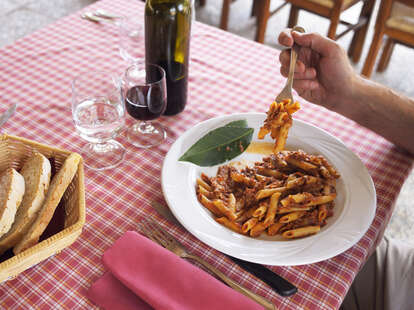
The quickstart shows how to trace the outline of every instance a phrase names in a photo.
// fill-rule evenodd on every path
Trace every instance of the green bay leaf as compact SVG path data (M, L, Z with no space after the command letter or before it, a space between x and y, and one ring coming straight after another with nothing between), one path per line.
M241 127L246 128L248 127L247 120L244 119L242 120L233 121L225 125L225 127Z
M205 135L194 144L179 158L179 161L185 161L193 163L200 166L211 166L222 163L239 155L249 146L255 129L247 127L247 120L241 120L239 121L235 121L211 131Z

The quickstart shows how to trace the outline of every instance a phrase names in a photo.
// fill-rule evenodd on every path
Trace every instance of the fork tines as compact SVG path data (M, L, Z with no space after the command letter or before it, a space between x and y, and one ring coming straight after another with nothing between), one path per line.
M139 230L148 238L164 247L168 247L168 245L174 242L176 240L157 223L154 221L150 219L146 219L139 223L138 226Z

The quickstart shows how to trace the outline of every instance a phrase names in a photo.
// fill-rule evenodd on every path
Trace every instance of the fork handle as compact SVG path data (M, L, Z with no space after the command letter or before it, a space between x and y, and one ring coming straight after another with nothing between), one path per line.
M290 89L292 89L295 67L298 55L297 52L295 44L295 42L291 49L290 67L289 70L287 84L288 84ZM291 30L296 31L302 33L306 32L305 31L305 29L299 26L296 26Z
M250 298L261 305L266 309L271 310L276 310L275 306L269 301L263 297L254 293L231 279L219 270L201 258L194 255L188 254L184 257L192 259L196 261L201 264L216 275L232 288L246 296Z
M293 84L294 72L297 59L297 53L294 48L293 46L291 49L290 66L288 76L287 84L290 90L291 88L292 90Z

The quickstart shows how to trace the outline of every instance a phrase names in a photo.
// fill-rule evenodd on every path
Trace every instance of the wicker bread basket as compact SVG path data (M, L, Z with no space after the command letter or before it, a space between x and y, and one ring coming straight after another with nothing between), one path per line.
M73 180L65 192L60 203L63 213L61 226L57 228L53 231L51 236L44 239L41 238L39 243L17 255L7 258L3 257L0 266L0 282L13 278L21 272L45 259L57 253L74 242L81 233L85 220L85 199L84 178L83 163L81 159L77 172ZM0 173L6 169L12 167L19 171L24 163L31 155L35 151L39 152L51 161L52 169L52 173L58 171L67 157L71 154L71 152L52 147L19 137L4 134L0 136Z

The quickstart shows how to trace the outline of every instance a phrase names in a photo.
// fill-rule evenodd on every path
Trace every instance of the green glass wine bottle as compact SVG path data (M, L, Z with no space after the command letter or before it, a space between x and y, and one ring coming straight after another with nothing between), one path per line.
M174 115L184 110L187 100L187 92L189 60L190 37L192 9L191 0L146 0L145 11L145 60L146 64L156 64L162 67L166 71L167 85L167 107L164 115Z

